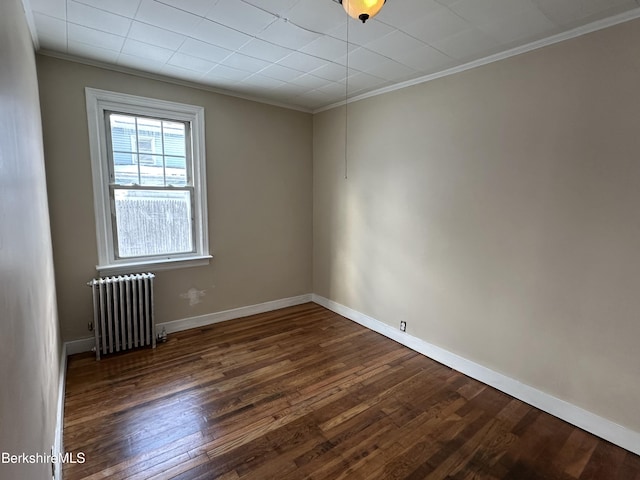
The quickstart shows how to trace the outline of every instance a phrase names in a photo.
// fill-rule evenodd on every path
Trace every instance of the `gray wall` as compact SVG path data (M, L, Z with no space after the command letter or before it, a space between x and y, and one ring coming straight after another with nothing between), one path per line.
M163 271L157 271L156 285L156 322L165 322L310 293L312 278L312 117L308 114L48 57L37 56L43 116L43 126L60 319L65 341L91 336L86 325L92 318L91 293L85 282L96 276L97 252L84 87L90 87L198 105L205 107L209 228L210 247L214 257L209 266ZM191 288L205 293L193 306L185 295Z
M348 105L348 180L344 179L344 109L335 109L314 116L314 292L398 328L400 320L408 321L408 333L640 432L640 320L640 133L640 21L637 20L472 70Z
M61 347L56 309L54 279L42 143L41 122L33 45L20 0L3 0L0 4L0 333L0 451L15 454L49 453L54 441L60 354ZM0 479L51 479L51 466L46 464L18 465L0 464Z

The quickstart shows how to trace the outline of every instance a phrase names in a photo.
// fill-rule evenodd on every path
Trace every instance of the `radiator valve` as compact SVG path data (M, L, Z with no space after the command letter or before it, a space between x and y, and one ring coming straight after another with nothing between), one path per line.
M165 328L163 326L162 332L156 336L158 341L163 343L167 341L167 333Z

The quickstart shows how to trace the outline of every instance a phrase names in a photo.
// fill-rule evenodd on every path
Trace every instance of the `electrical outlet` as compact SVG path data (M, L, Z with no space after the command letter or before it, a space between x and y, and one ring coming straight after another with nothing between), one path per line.
M400 329L402 332L406 332L407 324L407 322L405 321L401 321L400 324Z

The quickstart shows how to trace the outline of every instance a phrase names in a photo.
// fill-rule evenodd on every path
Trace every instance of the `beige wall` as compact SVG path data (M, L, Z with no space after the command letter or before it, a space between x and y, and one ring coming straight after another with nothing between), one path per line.
M20 0L3 0L0 4L0 339L0 451L12 454L48 454L54 442L56 420L59 367L61 348L56 308L53 265L49 224L37 79L33 47ZM41 464L0 464L0 480L51 478L51 465Z
M51 217L60 316L64 340L71 340L90 336L86 325L92 318L91 293L85 282L96 276L97 252L84 87L90 87L198 105L205 107L209 225L210 248L214 257L209 266L156 272L156 321L166 322L303 294L311 293L312 197L312 117L308 114L43 56L38 56L38 63ZM193 305L183 295L192 288L204 292L201 302Z
M61 320L66 341L88 336L86 324L91 318L91 299L85 282L96 275L97 258L84 92L86 86L200 105L206 108L210 239L214 258L210 266L158 272L157 309L159 323L306 293L312 291L395 326L406 319L409 333L639 432L640 375L639 273L640 137L640 59L634 46L640 44L640 22L635 21L453 76L351 104L349 108L348 179L344 179L344 110L338 109L313 116L302 113L46 57L38 57L51 218ZM201 303L192 306L182 295L192 288L206 292Z
M469 71L348 105L348 180L344 179L344 110L337 109L314 116L314 292L397 327L402 319L408 322L408 333L640 432L640 319L640 54L640 21L634 21Z

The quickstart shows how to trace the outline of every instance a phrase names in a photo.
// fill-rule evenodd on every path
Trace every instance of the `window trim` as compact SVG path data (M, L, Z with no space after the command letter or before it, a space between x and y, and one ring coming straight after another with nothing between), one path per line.
M101 275L106 274L141 271L152 269L157 270L182 268L209 264L210 257L208 239L204 111L202 107L85 87L94 198L94 205L98 253L98 264L96 268ZM119 259L115 258L114 234L109 186L110 178L105 116L105 111L117 111L134 115L140 115L187 121L191 124L191 145L195 234L194 239L195 253L175 254L168 256L156 256Z

